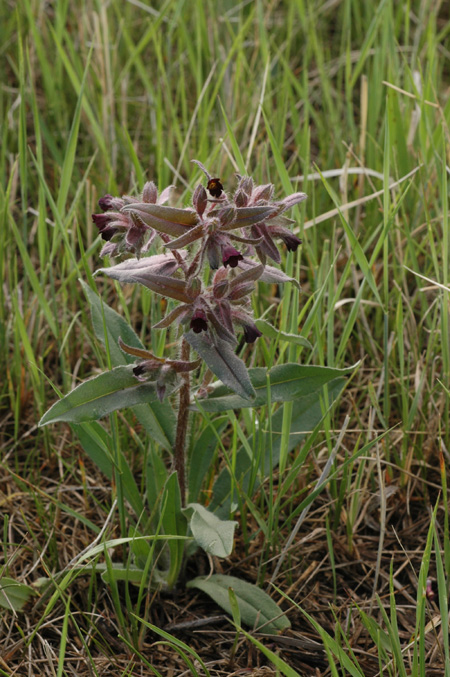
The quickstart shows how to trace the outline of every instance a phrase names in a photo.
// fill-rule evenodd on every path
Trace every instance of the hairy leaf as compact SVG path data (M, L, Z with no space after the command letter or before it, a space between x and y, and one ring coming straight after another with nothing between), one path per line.
M45 413L38 425L42 426L59 421L72 422L77 423L99 419L113 411L152 401L157 400L156 383L152 382L143 383L138 381L133 373L133 366L120 366L85 381L56 403Z
M143 345L137 335L124 318L107 305L103 303L101 298L84 282L80 280L90 305L94 331L96 336L103 344L107 343L113 366L134 363L134 358L123 353L118 342L120 336L128 345L143 349ZM171 451L175 440L176 417L172 406L168 399L163 402L158 401L134 406L133 411L139 421L158 444Z
M184 512L190 519L190 527L194 538L197 543L204 551L213 556L224 558L231 554L233 547L234 533L237 523L236 521L222 520L198 503L189 503Z
M249 399L255 397L255 392L251 383L246 366L243 362L233 351L229 343L216 337L214 343L208 334L196 334L192 330L183 335L191 346L202 358L210 369L221 381L238 395L242 400L247 402L246 406L250 406Z
M21 611L31 597L36 594L36 591L28 585L21 583L10 577L2 576L0 579L0 606L9 610L16 611Z
M230 392L230 387L219 386L206 398L200 401L201 409L210 412L219 412L246 407L255 407L267 404L267 374L270 379L270 396L271 402L282 402L302 398L320 390L323 386L339 377L345 376L353 371L355 367L339 369L317 366L299 365L290 363L274 367L270 370L263 368L254 368L249 370L248 374L256 395L251 401L238 395L234 392ZM191 409L196 409L196 405L192 405Z
M121 211L130 211L134 213L147 225L158 231L176 237L185 234L189 228L195 226L198 221L198 215L194 211L155 204L141 203L134 203L125 207Z
M275 634L290 627L290 623L270 596L258 587L246 581L233 576L215 574L209 577L198 577L188 582L187 587L199 589L207 594L220 606L231 615L232 610L228 592L229 587L233 589L237 600L242 621L251 628L256 628L268 634Z

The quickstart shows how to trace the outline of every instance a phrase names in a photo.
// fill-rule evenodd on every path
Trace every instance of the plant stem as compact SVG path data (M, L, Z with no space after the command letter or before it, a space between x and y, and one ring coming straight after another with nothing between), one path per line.
M189 415L190 395L190 376L189 372L182 373L183 383L180 390L178 415L174 455L174 466L177 473L180 490L182 507L185 507L186 497L186 466L185 449ZM189 362L190 352L190 347L187 341L183 338L182 343L180 360Z

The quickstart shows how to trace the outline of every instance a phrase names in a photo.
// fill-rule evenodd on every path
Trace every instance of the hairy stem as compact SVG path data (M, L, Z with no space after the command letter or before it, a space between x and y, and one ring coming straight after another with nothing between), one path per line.
M180 390L178 415L174 455L174 466L177 473L180 490L182 506L185 507L186 497L186 464L185 449L189 415L190 393L190 376L189 372L182 373L183 383ZM187 341L183 338L182 343L180 360L189 362L190 352L190 347Z

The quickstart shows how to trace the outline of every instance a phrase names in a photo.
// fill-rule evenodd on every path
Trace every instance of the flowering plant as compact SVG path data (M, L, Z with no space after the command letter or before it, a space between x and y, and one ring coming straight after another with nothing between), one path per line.
M155 510L150 517L123 455L115 453L114 463L98 442L106 434L96 420L118 409L130 407L156 441L173 453L173 472L168 471L152 445L146 498L159 506L157 523L168 543L160 552L155 583L172 587L182 571L185 551L184 540L188 535L210 555L225 557L231 553L235 521L223 520L195 500L205 463L197 464L192 453L189 479L186 470L186 443L190 411L200 408L212 412L267 404L270 387L270 402L298 401L317 394L323 385L342 376L347 370L289 364L267 369L248 369L236 352L239 340L252 345L263 334L278 335L274 327L253 317L250 298L258 281L299 284L296 280L267 262L281 263L278 240L294 253L302 241L290 230L294 222L285 215L289 209L307 198L302 191L276 201L272 184L256 185L251 177L239 176L236 190L229 196L220 179L211 175L201 162L194 161L206 178L193 192L191 204L184 208L169 206L170 186L159 195L155 183L146 183L140 197L106 195L98 201L102 212L92 216L104 243L100 256L121 257L123 262L96 271L122 283L140 284L172 304L166 315L152 326L154 330L175 329L176 354L157 354L145 348L129 325L111 309L103 307L95 293L86 286L96 333L108 348L115 367L83 383L51 407L39 424L63 421L82 425L76 428L85 449L107 474L116 475L123 486L123 493L139 519L130 532L134 571L148 572L155 550L135 545L142 534L136 525L145 523L144 538L155 528ZM224 604L221 586L229 587L229 576L191 582ZM269 632L286 627L285 618L274 620L279 610L271 608L267 595L266 607ZM247 470L244 455L235 468L244 479ZM285 339L308 346L307 340L296 335L284 335ZM201 378L193 386L190 376L204 365ZM213 497L212 507L224 507L224 497ZM179 402L176 411L171 402L176 395ZM294 445L300 436L291 434ZM111 566L103 575L111 577ZM247 595L243 581L242 598ZM129 568L121 574L129 576Z

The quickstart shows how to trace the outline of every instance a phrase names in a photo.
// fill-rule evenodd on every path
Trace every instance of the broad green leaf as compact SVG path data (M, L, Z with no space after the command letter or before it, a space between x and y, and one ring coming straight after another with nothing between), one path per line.
M120 348L118 344L118 339L120 336L126 344L137 348L144 348L143 344L132 328L124 318L102 301L101 297L92 290L86 282L79 280L82 286L90 306L92 323L96 338L104 344L107 342L109 352L113 366L118 366L124 364L130 364L136 362L133 356L125 354Z
M281 338L284 341L305 347L309 349L313 347L309 341L301 335L293 334L277 330L275 327L265 320L257 319L255 323L257 327L262 333L265 336L275 339Z
M175 534L181 536L186 536L187 530L187 521L181 509L181 499L177 473L173 472L169 477L166 483L162 500L163 512L161 520L162 528L165 534ZM177 582L181 569L183 561L184 545L183 541L170 540L168 544L170 555L170 568L167 577L167 582L170 589Z
M135 540L131 541L130 546L135 566L144 570L151 552L151 548L149 542L138 537L145 535L132 525L129 528L128 532L130 536L134 537Z
M72 428L77 435L84 450L89 457L110 481L114 476L114 462L109 450L113 448L113 444L111 436L97 421L92 422L79 424L72 424ZM144 510L144 506L141 494L123 452L119 449L120 457L122 486L124 494L137 516L141 516Z
M236 521L222 520L212 513L199 503L190 503L184 511L185 515L190 516L190 520L189 524L194 538L197 543L204 551L213 556L224 558L229 556L233 550L234 533L237 523Z
M134 536L117 538L105 541L90 548L89 550L83 551L82 555L76 560L76 566L80 565L81 563L96 557L98 555L112 549L135 542L140 539L148 541L157 541L161 542L168 541L172 541L183 542L190 539L185 535L168 534L160 535L162 534L150 535L136 537ZM68 574L69 581L72 573L71 570ZM96 568L102 565L96 564Z
M218 444L220 436L229 420L227 416L215 419L208 424L202 432L200 436L194 440L194 445L190 454L189 461L188 496L191 501L198 500L204 478L209 469Z
M36 591L28 585L18 582L12 578L4 576L0 577L0 607L2 607L14 611L21 611L30 598L34 595L36 595Z
M308 431L312 431L322 418L323 413L320 401L322 393L319 391L294 401L292 414L291 431L289 438L288 451L292 451L300 442ZM261 441L250 436L248 442L250 448L257 447L259 443L264 451L261 461L260 471L264 470L265 477L279 464L281 437L281 431L283 423L283 407L280 407L272 417L272 443L265 426L257 433L263 436ZM224 517L229 515L231 502L231 478L229 468L224 468L217 478L213 488L213 496L209 509ZM252 460L244 447L237 450L235 465L235 477L244 493L248 490L252 468ZM339 378L330 383L328 387L328 400L331 404L339 395L345 383L345 379ZM257 488L258 482L253 488Z
M106 327L108 348L113 366L118 366L122 364L131 364L135 362L135 358L124 353L120 348L118 342L119 336L128 345L138 348L144 347L139 338L124 318L107 305L103 303L101 299L84 281L80 280L87 298L90 305L92 321L95 334L98 340L105 344L105 329ZM173 449L175 440L176 418L172 405L167 398L164 402L157 401L133 407L133 412L149 434L155 441L169 451Z
M147 503L152 512L161 500L163 490L169 474L161 454L153 445L150 445L145 471L146 471L146 491Z
M290 627L290 623L270 596L258 587L236 577L219 574L215 574L209 577L198 577L188 582L187 587L201 590L207 594L228 613L232 614L232 610L228 592L229 587L233 589L239 606L242 622L252 628L256 628L268 634L275 634Z
M211 371L227 386L233 391L250 406L249 399L254 397L255 393L249 377L247 369L244 363L234 352L229 343L216 337L215 342L212 341L209 336L201 334L196 334L191 330L183 336L205 362Z
M101 574L102 580L106 583L111 584L111 582L123 581L130 583L139 587L142 584L143 578L146 573L144 569L134 566L127 566L117 562L110 562L108 565L104 563L97 563L91 566L85 566L83 570L87 571L91 570ZM151 576L147 575L148 579L145 583L150 590L155 590L161 587L166 587L167 583L164 576L154 567L151 571Z
M354 370L356 366L342 369L288 363L274 367L269 371L265 368L255 368L248 371L256 396L251 402L231 392L229 388L222 386L217 387L213 393L200 402L202 409L208 412L218 412L245 407L255 407L265 405L267 401L267 372L270 376L270 398L272 403L290 401L305 397L322 389L323 386L337 378L349 374Z
M133 374L133 366L128 366L120 366L85 381L56 403L45 413L38 425L42 426L59 421L78 423L99 419L116 410L131 407L135 405L157 400L156 382L139 382Z

